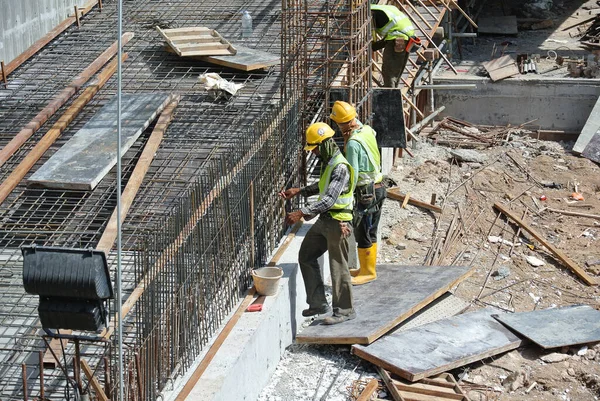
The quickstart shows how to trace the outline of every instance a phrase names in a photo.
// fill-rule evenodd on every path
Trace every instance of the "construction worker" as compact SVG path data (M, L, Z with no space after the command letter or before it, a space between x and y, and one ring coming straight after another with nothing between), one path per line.
M327 123L318 122L311 125L306 131L306 145L304 149L312 152L321 159L321 169L319 182L302 188L291 188L280 192L280 196L288 200L299 194L306 196L320 194L316 202L287 214L286 221L290 226L304 217L310 219L319 214L318 220L308 231L301 245L299 253L299 262L306 289L308 308L301 313L305 317L328 313L330 309L326 299L323 280L318 258L328 251L332 283L332 298L333 314L323 320L323 324L336 324L356 317L353 305L351 278L348 267L349 244L348 239L352 232L354 178L354 171L343 155L333 139L334 131Z
M381 171L381 158L377 144L375 131L369 125L364 125L356 118L357 114L355 108L347 102L337 101L333 105L330 118L336 122L344 138L345 143L344 152L347 160L356 172L355 195L354 233L356 238L360 268L355 270L351 270L352 284L359 285L374 281L377 277L376 270L377 248L377 234L383 202L386 196L386 188L382 185L383 175Z
M420 45L420 41L415 35L415 31L410 19L395 6L371 4L372 21L375 31L380 40L375 41L372 45L373 52L384 48L382 66L382 73L384 81L384 87L400 87L402 83L401 77L409 57L409 53L417 46Z

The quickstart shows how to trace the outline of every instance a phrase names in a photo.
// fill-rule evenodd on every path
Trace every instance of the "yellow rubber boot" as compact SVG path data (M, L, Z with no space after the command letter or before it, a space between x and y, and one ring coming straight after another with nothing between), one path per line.
M377 278L376 269L377 248L377 244L375 243L369 248L358 248L358 254L360 265L358 275L352 277L352 285L361 285L373 281Z

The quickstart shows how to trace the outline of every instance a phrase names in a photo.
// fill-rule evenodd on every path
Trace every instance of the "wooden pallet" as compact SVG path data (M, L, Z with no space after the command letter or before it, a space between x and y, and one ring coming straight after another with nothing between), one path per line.
M410 383L399 378L382 368L377 368L394 401L421 401L450 400L469 401L469 399L451 375L447 373L443 373L435 377L427 378L415 383Z
M181 57L192 56L206 56L229 55L235 55L237 51L234 47L215 30L205 27L194 27L170 29L163 29L156 27L158 31L165 39L170 47Z

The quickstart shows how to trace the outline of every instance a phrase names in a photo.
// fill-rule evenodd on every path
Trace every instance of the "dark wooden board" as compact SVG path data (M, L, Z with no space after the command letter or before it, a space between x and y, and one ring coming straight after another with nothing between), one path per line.
M393 88L373 88L373 101L372 106L373 114L371 127L376 131L376 140L380 148L406 148L406 137L401 90ZM348 101L349 93L349 89L341 87L335 87L330 92L330 98L331 106L336 100ZM368 121L361 121L368 124ZM335 123L332 123L335 129Z
M117 99L115 96L103 107L68 141L54 154L30 177L27 184L51 188L83 190L92 190L117 162ZM145 94L122 94L121 123L121 154L125 153L148 126L164 108L171 98L170 94L162 93L149 93Z
M502 314L494 317L508 327L546 349L595 342L600 341L600 311L586 305L576 305L567 307L510 314Z
M591 139L581 154L584 157L597 163L600 163L600 129Z
M497 311L489 307L475 312L456 316L385 336L369 346L357 345L352 346L352 353L374 364L390 371L410 381L415 381L514 349L521 345L522 340L492 317Z
M377 265L378 280L367 284L353 287L354 304L357 315L356 319L330 326L322 325L320 319L314 322L297 335L297 343L349 344L369 344L389 331L397 325L410 317L442 295L451 288L470 275L473 270L467 267L449 266L423 266Z
M200 60L227 67L245 71L249 71L269 67L280 63L280 57L276 55L260 50L246 47L235 44L235 47L237 51L235 55L227 56L212 56L198 57Z
M404 117L402 101L401 89L383 88L373 88L373 122L372 126L377 134L377 142L380 147L399 148L406 148L406 137Z

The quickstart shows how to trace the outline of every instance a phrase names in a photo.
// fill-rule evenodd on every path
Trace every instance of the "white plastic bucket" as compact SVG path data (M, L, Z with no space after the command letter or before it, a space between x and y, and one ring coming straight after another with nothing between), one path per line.
M267 296L271 296L277 294L278 283L283 274L283 270L278 267L264 267L258 269L252 270L251 274L252 276L255 287L258 294Z

